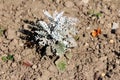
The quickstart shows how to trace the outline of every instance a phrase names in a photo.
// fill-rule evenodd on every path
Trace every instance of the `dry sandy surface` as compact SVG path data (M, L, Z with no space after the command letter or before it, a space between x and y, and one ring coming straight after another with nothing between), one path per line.
M0 80L120 80L120 0L0 0L0 27L5 29L3 36L0 37ZM25 46L26 41L20 38L21 35L24 35L19 32L20 28L28 29L28 25L24 22L26 20L35 22L38 18L39 19L45 20L46 19L43 13L43 10L48 10L52 14L55 10L59 12L64 11L66 16L71 17L76 17L79 19L79 23L78 23L76 28L77 28L79 32L78 37L79 35L79 40L77 40L78 45L79 46L73 49L72 50L72 57L69 59L67 59L67 66L65 71L64 72L60 72L56 67L54 62L55 58L55 56L45 56L41 58L41 54L37 52L36 51L36 47L30 48ZM91 33L94 29L98 29L96 28L100 27L102 33L97 37L93 37L92 38ZM13 61L9 60L5 63L1 58L4 56L9 54L13 54L14 59ZM95 16L90 16L88 13L91 11L89 10L93 10L102 14L102 15L99 19ZM111 31L113 24L118 26L117 27L114 31ZM29 66L28 64L26 65L25 63L29 63Z

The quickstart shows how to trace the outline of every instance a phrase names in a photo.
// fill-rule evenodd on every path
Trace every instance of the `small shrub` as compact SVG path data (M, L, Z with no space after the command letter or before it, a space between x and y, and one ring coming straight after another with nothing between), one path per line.
M43 21L37 21L34 26L33 24L31 27L34 28L34 36L35 42L37 42L41 47L41 45L43 46L47 46L51 47L51 51L57 55L59 56L63 55L66 51L68 49L72 47L76 47L77 45L76 41L73 36L75 36L76 35L78 31L75 29L75 25L77 21L78 23L78 19L64 16L63 15L64 12L59 13L55 11L52 17L47 11L44 11L45 17L46 15L49 21L48 23L47 23Z

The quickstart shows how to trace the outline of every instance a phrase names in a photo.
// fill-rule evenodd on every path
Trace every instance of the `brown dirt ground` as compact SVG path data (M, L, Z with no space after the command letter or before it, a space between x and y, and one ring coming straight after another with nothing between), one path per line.
M0 37L0 80L120 80L120 28L120 0L0 0L0 26L5 29L4 35ZM54 63L54 57L50 57L46 56L43 58L36 52L35 48L28 48L24 47L25 40L23 40L18 36L23 35L17 31L21 28L23 28L27 29L27 25L22 21L25 20L36 21L38 17L38 19L45 19L45 17L42 11L43 10L47 10L51 13L52 13L56 10L60 12L61 11L65 11L65 15L69 16L76 17L80 20L77 27L79 31L79 37L80 39L76 42L78 43L78 47L73 49L72 52L72 58L68 60L66 70L63 72L58 71ZM97 12L101 12L102 16L98 19L95 17L91 17L87 14L90 10L94 10ZM97 28L97 27L101 28L102 32L99 36L94 38L90 35L91 31ZM5 62L1 60L1 57L6 55L9 54L13 54L14 56L14 61L10 61ZM115 33L111 33L111 30L113 22L118 23L119 23L119 27L116 31ZM31 66L26 66L20 63L23 62L27 62L31 63Z

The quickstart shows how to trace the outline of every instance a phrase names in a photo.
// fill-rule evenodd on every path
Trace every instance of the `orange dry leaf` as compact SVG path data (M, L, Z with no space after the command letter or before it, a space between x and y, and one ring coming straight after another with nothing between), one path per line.
M28 67L29 67L33 65L29 62L23 62L23 66L24 65Z
M91 35L94 37L96 37L101 34L101 30L102 29L98 28L96 29L93 31L92 31Z

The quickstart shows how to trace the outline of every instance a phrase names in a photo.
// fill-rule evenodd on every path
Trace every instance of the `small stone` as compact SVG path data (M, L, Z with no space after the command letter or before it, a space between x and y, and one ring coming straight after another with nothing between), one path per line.
M38 64L38 67L41 68L41 64Z
M112 29L116 29L119 28L119 23L117 23L113 22Z
M94 16L93 15L92 20L95 20L97 18Z
M90 26L85 29L89 30L90 28Z
M105 75L105 73L101 73L101 77L104 77Z
M0 71L0 75L4 74L5 72L4 71Z
M34 69L38 68L36 67L38 66L34 64L32 67Z
M13 68L17 66L18 65L14 62L13 64L12 62L12 66Z
M70 1L66 1L65 4L66 7L73 7L74 5L74 3Z
M114 42L114 40L110 40L109 43L113 44Z
M83 3L87 4L89 1L90 0L82 0Z
M60 0L55 0L58 5L60 2Z
M117 59L116 62L119 66L120 62L119 59L118 61Z
M86 42L84 46L87 47L90 45L87 43Z

